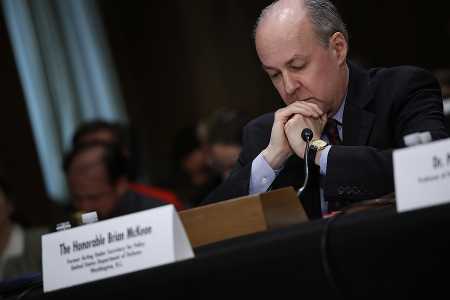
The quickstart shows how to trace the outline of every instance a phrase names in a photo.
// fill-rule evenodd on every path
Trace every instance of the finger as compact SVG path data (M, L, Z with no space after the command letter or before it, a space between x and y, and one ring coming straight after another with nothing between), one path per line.
M290 120L294 121L293 122L303 119L305 119L305 116L301 114L295 114L291 116Z
M304 117L303 115L299 114L295 114L287 121L284 127L285 129L285 131L290 129L299 128L304 128L307 124L308 122L306 121L312 119L310 118Z
M314 133L315 136L319 137L323 131L324 125L326 123L326 119L322 117L318 119L305 117L301 115L295 115L290 119L289 120L287 124L286 122L285 130L303 130L303 128L307 128L311 129Z
M293 115L303 113L307 112L303 109L295 109L292 107L288 106L278 110L277 111L274 116L275 120L273 121L285 124Z
M305 103L296 102L284 108L283 114L289 118L294 114L300 114L306 117L308 117L319 118L320 116L313 108L304 104Z
M300 102L314 110L319 116L321 116L325 114L322 110L318 105L318 104L313 102L303 101L304 102Z
M321 116L321 120L322 128L324 128L328 119L328 118L327 114L325 114Z
M297 119L297 115L295 115L287 121L284 126L285 131L286 131L290 128L292 128L295 124Z
M315 113L314 117L316 118L320 118L324 113L321 109L316 103L305 101L298 101L294 103L299 103L296 105L300 105L314 112Z
M308 117L319 118L323 115L323 113L321 109L316 104L308 102L301 101L297 101L290 105L300 108L309 112L309 115L307 115Z

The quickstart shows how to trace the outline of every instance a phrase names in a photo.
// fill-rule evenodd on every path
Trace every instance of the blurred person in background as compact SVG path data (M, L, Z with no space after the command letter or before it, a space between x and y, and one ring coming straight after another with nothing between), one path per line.
M72 140L73 147L77 147L83 144L94 142L100 142L112 144L116 144L122 152L127 161L126 171L128 182L128 188L140 194L143 194L150 198L154 198L175 206L177 210L182 210L184 207L176 195L171 191L158 186L151 185L143 183L143 178L147 172L142 169L143 164L140 154L142 150L129 127L119 123L102 120L94 120L81 124L78 128L75 133Z
M71 197L71 203L75 211L82 212L89 212L96 211L100 219L106 219L161 206L166 204L165 202L134 191L129 188L127 174L127 160L119 146L116 144L112 144L96 142L81 144L74 148L65 157L63 165L67 180Z
M15 221L13 216L14 208L11 189L4 179L0 177L0 281L10 279L17 277L23 276L29 273L41 273L41 236L50 231L46 228L26 228Z
M226 179L236 163L242 148L242 131L244 126L251 118L243 112L227 108L223 108L216 111L206 123L206 142L207 147L209 164L213 170L220 174L222 181Z
M219 184L220 180L218 176L211 169L208 162L208 154L204 145L199 135L198 126L188 126L183 128L176 134L173 146L172 160L173 168L169 179L162 183L161 185L175 192L186 208L190 208L198 206L203 199Z
M127 159L127 174L129 180L137 181L139 177L143 176L144 171L139 169L142 164L140 154L140 150L135 139L131 133L131 131L127 126L117 122L112 122L99 119L83 123L78 127L72 138L72 146L76 147L82 144L93 142L113 143L118 145Z

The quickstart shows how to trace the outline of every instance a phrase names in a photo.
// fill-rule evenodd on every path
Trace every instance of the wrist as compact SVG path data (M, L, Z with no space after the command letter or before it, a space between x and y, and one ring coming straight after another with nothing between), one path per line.
M277 170L279 169L283 166L285 162L290 156L292 154L291 151L285 151L275 150L269 146L267 148L262 151L262 153L266 161L273 170Z
M314 161L317 166L320 166L320 161L321 155L323 150L318 150L320 151L316 151Z

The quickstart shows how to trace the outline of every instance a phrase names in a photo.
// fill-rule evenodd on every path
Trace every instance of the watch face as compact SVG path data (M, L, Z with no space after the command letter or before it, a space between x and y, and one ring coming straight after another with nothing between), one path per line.
M316 145L312 144L310 146L311 151L312 150L317 151L318 150Z
M324 148L328 145L325 141L318 139L311 142L311 147L318 150L322 150Z

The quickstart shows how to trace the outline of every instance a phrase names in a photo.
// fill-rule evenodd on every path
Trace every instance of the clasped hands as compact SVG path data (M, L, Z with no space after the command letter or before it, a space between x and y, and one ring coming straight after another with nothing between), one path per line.
M306 143L301 137L301 133L304 128L310 128L313 132L313 139L320 138L327 121L327 115L314 103L303 101L298 101L276 111L269 144L262 152L269 165L275 170L280 169L288 158L294 153L298 156L303 159Z

